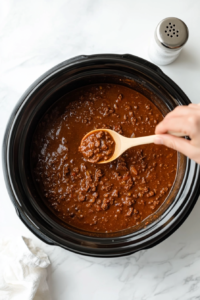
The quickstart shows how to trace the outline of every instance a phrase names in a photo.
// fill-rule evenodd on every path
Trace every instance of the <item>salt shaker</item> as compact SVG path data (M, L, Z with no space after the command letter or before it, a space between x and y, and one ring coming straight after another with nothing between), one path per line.
M168 17L170 18L163 19L157 26L155 31L154 36L151 41L149 49L149 54L150 58L155 64L162 65L166 65L171 63L177 58L188 39L189 33L187 25L181 20L177 18L173 17Z

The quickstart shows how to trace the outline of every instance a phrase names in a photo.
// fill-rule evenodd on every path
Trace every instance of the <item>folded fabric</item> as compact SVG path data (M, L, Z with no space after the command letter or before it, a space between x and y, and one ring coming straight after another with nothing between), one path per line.
M41 249L37 247L33 244L32 240L24 237L17 237L15 238L4 238L0 239L0 300L47 300L51 299L50 296L48 286L46 280L47 272L46 268L50 265L50 262L47 255Z

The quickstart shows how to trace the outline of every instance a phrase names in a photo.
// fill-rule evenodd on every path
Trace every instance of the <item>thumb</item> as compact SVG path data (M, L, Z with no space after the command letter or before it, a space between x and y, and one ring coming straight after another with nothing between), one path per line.
M167 134L160 134L155 136L154 141L155 144L161 144L178 151L191 158L192 159L194 159L195 153L195 147L191 145L190 141L183 138L177 137Z

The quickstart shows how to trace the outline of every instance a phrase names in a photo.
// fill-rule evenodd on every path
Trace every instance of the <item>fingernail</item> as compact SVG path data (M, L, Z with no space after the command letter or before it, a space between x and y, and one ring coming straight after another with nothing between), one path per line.
M154 139L154 143L157 144L163 144L163 140L159 137L155 137Z

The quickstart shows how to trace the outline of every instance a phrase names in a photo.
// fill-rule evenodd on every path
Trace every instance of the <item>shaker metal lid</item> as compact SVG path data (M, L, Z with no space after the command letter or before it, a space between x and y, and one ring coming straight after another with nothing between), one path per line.
M169 18L164 19L160 22L156 28L155 35L155 37L157 44L163 48L173 50L180 50L184 45L187 41L189 36L189 31L187 25L181 20L177 18L173 17L169 17Z

